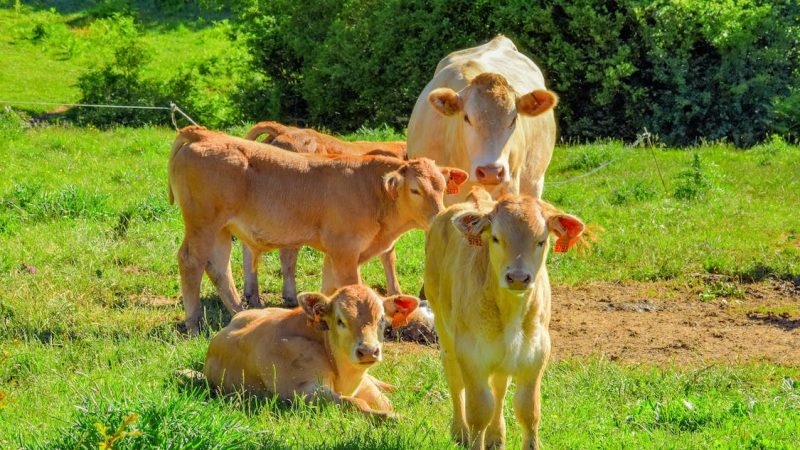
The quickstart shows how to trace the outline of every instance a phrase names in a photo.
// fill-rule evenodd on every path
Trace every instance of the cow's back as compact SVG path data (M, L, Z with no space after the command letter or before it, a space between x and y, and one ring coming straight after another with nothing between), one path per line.
M426 296L434 313L437 330L441 335L440 326L448 327L448 335L453 336L456 322L471 323L480 323L480 314L473 317L480 308L475 307L482 302L481 295L486 276L486 253L481 248L466 245L463 236L453 225L451 221L455 214L475 207L464 202L452 206L436 217L426 237L424 287Z

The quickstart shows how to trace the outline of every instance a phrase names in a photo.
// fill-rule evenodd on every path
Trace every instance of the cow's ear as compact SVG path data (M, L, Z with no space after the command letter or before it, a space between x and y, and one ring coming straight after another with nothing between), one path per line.
M298 302L304 312L308 318L309 325L323 331L328 329L327 323L324 319L330 312L331 301L328 297L321 293L315 292L303 293L298 295Z
M530 116L536 116L546 112L555 107L558 102L558 98L556 94L548 90L535 90L519 98L517 102L517 110L519 114Z
M440 113L446 116L449 116L461 111L462 107L461 99L455 91L449 88L439 88L434 90L429 94L428 99L432 106Z
M482 241L481 234L489 225L491 220L489 214L485 214L475 211L467 211L455 214L451 220L453 224L466 238L469 244L475 246L482 246Z
M585 226L579 218L568 214L557 214L547 218L548 227L550 231L557 235L557 239L554 245L554 251L558 253L566 253L579 239L584 230Z
M387 297L383 303L385 314L390 320L393 328L408 325L408 318L418 306L420 301L418 298L406 295L394 295L396 296Z
M404 178L402 174L398 171L393 171L384 175L383 180L384 188L389 195L391 199L395 199L399 196L399 191L404 182Z
M440 170L447 181L446 188L446 194L458 194L460 186L468 180L469 174L461 169L449 167L442 167Z

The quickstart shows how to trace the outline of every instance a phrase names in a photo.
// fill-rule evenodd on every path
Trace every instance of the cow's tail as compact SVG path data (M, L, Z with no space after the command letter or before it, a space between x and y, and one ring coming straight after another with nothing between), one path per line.
M273 140L279 135L284 134L288 131L288 127L277 122L271 121L263 121L254 125L248 132L245 137L245 139L254 141L262 135L266 133L269 137L263 141L268 143Z
M207 135L207 129L203 127L195 125L191 125L179 130L177 135L171 147L170 162L171 163L177 153L184 145L201 140L203 137ZM174 194L170 182L169 187L169 200L170 204L174 204Z

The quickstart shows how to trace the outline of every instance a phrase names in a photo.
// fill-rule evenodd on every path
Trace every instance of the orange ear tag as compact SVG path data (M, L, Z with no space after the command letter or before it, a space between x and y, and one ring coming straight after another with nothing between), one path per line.
M460 190L459 185L455 180L451 179L449 179L447 183L446 189L446 193L451 195L454 194L458 194Z
M576 236L571 239L566 235L557 239L554 245L554 252L559 253L566 253L580 238L580 236Z
M396 328L407 325L408 323L408 316L402 313L395 313L392 319L392 328Z
M483 245L483 241L480 235L475 235L469 234L471 235L466 235L468 243L471 246L480 247Z

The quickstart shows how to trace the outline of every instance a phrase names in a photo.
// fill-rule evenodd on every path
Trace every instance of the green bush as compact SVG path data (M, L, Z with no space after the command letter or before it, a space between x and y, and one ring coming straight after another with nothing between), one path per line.
M796 140L800 100L800 7L795 0L730 0L710 3L698 0L614 0L511 0L503 2L452 0L419 0L376 2L371 0L329 1L250 0L238 23L254 58L254 68L266 81L243 109L251 121L266 117L292 122L308 122L343 132L384 123L403 129L418 94L432 75L437 62L449 52L485 42L500 32L508 36L543 69L549 84L562 98L557 110L562 137L573 142L609 137L632 140L646 127L668 145L696 144L701 141L726 140L740 146L754 145L773 133Z

